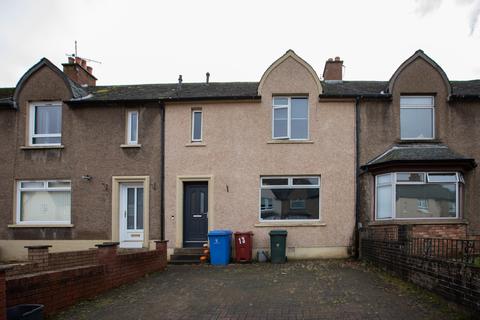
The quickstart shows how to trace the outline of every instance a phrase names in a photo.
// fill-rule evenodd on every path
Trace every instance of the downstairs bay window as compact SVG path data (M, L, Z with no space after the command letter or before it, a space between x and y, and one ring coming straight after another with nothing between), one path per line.
M71 224L71 185L70 181L60 180L50 180L48 181L19 181L17 184L17 199L16 222L18 224Z
M320 210L320 177L265 177L261 178L260 195L260 221L285 220L319 220L320 216L319 212Z
M401 219L453 219L459 217L459 185L464 182L461 173L413 172L398 172L396 173L381 174L376 176L375 209L376 220Z

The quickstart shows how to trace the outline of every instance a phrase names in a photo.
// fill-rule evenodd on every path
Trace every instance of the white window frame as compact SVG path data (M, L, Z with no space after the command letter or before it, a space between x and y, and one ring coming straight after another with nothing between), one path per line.
M321 221L321 176L263 176L260 178L259 199L259 222L278 223L280 224L288 222L317 222ZM263 189L287 189L303 189L308 188L315 189L319 188L319 215L318 219L283 219L276 220L262 219L261 214L262 214L261 205L262 193L261 193ZM293 179L297 178L314 178L318 179L318 184L312 185L293 185ZM288 179L288 183L285 185L264 185L262 181L266 179ZM273 200L272 203L273 206Z
M199 142L203 141L203 113L201 109L193 109L191 115L191 141L194 142ZM200 113L201 117L200 118L200 138L195 138L194 134L195 124L195 115L196 113Z
M459 172L429 172L419 172L411 171L410 173L417 173L425 175L425 182L397 182L397 173L406 173L404 172L393 172L384 174L376 175L375 178L375 220L381 221L390 220L447 220L458 219L460 210L459 206L460 200L460 186L459 188L460 183L463 183L463 175ZM455 205L456 209L455 213L455 217L428 217L406 218L400 218L396 217L396 185L408 185L431 184L441 184L444 183L448 183L455 184L456 190L456 198ZM390 176L392 180L391 179L392 193L391 195L392 199L392 206L391 217L381 218L378 217L378 179L383 176ZM435 174L456 175L456 182L429 182L427 177L431 174Z
M62 191L60 192L69 191L71 197L71 181L69 180L19 180L16 185L17 189L16 198L16 224L20 225L60 225L71 224L71 210L70 213L70 219L65 221L21 221L21 191L44 191L55 192ZM29 187L22 187L22 183L43 183L43 187L27 188ZM49 187L49 183L53 183L69 183L70 185L69 187Z
M127 144L132 145L137 145L138 143L139 120L139 112L136 110L131 110L133 111L128 111L127 116ZM136 130L135 132L136 140L132 140L131 138L132 134L132 115L136 113Z
M273 96L272 99L272 140L283 140L304 141L309 140L310 136L309 127L309 118L310 108L308 96ZM291 98L303 98L307 100L307 138L291 138L291 123L292 119L291 114ZM287 109L287 135L283 136L275 137L274 132L275 134L275 121L274 114L276 109ZM288 100L288 105L274 105L275 98L284 98Z
M429 207L428 199L417 199L417 208L422 209L428 209Z
M61 120L60 127L62 132L62 121L63 117L62 102L60 101L47 102L45 101L40 101L36 102L29 102L29 138L28 142L30 146L57 146L61 145L61 141L58 143L33 143L34 138L49 138L58 137L62 138L62 133L56 134L35 134L35 111L37 107L56 106L61 108Z
M400 98L400 139L403 140L434 140L435 138L435 134L436 130L435 125L435 97L426 95L427 96L407 95L401 95ZM432 137L418 138L406 138L402 137L401 126L401 110L404 109L431 109L432 111ZM411 98L409 97L418 98L430 98L432 102L432 104L430 105L414 105L402 106L402 98Z

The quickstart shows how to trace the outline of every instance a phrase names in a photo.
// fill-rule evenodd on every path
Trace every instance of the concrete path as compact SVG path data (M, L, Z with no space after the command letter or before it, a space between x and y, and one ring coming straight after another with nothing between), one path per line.
M425 291L357 262L345 260L328 261L291 262L284 265L259 264L245 265L231 265L227 267L199 266L169 266L166 272L151 275L133 284L118 288L89 301L82 302L58 315L55 319L110 319L114 320L129 319L386 319L390 320L401 319L413 320L418 319L467 319L474 318L461 308Z

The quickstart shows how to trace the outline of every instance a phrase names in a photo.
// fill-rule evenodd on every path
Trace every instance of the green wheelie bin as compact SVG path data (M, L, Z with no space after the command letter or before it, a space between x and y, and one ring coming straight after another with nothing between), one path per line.
M287 259L286 254L286 244L287 230L271 230L269 233L270 237L271 253L271 263L285 263Z

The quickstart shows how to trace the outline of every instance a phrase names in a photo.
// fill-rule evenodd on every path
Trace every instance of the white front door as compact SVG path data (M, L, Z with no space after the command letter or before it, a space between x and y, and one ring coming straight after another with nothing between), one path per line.
M143 246L144 238L144 191L143 184L132 184L121 184L120 191L120 204L119 206L120 210L119 215L120 213L120 233L119 231L120 239L120 247L127 248L140 248Z

